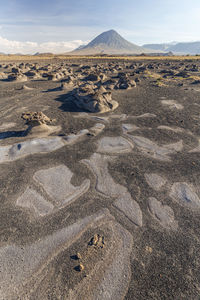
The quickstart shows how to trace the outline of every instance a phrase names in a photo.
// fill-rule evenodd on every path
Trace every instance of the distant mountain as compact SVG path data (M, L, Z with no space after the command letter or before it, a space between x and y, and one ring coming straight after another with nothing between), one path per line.
M84 45L81 45L77 48L74 50L80 50L84 48L85 47L85 43Z
M171 46L173 46L177 44L176 42L173 42L171 43L155 44L145 44L141 47L143 47L147 49L153 50L164 51L168 52Z
M190 55L200 54L200 42L192 42L188 43L179 43L175 45L170 48L170 51L179 53L192 54Z
M155 50L159 51L171 52L179 54L188 54L193 55L200 54L200 42L185 42L181 43L172 43L154 44L146 44L142 46L152 51Z
M79 55L84 55L105 54L137 54L153 52L148 49L138 46L126 40L114 30L110 30L108 31L103 33L99 35L89 43L87 45L83 46L80 47L71 52L70 54Z

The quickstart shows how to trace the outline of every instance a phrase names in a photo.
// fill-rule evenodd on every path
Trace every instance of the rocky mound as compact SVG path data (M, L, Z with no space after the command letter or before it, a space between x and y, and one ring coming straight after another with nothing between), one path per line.
M111 92L105 92L101 90L103 89L95 89L88 87L81 87L74 90L74 101L77 107L84 110L94 113L102 113L114 110L118 107L118 103L116 101L112 100L112 97Z
M22 113L22 119L26 120L26 124L32 126L32 127L37 126L44 124L51 123L52 121L51 119L46 116L46 115L41 112L25 112L27 113Z
M57 132L62 128L59 126L49 126L46 124L50 124L53 120L49 118L44 114L41 112L25 112L27 113L23 113L21 117L26 121L26 125L28 125L27 133L33 137L33 136L38 137L44 137L56 132Z

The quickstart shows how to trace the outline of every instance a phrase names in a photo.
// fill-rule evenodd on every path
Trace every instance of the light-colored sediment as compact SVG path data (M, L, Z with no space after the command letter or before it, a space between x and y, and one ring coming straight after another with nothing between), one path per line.
M9 146L4 146L0 147L0 163L15 161L16 160L26 156L38 153L46 153L57 150L65 145L65 143L61 137L50 137L48 138L39 138L37 139L29 140Z
M128 193L121 195L113 204L113 206L117 208L120 211L132 222L136 225L140 227L143 225L142 218L142 213L141 209L139 205L136 201L132 199L131 195Z
M161 100L162 105L169 108L173 110L173 109L182 110L184 108L183 105L179 104L177 101L173 100Z
M1 125L0 126L0 130L4 130L12 128L16 126L16 123L12 122L5 122Z
M181 151L183 148L183 144L182 140L179 141L175 143L169 144L167 144L160 146L154 142L144 137L140 136L135 136L128 134L125 135L130 139L130 140L134 142L141 152L155 159L157 159L163 161L170 161L171 159L169 155L172 154L174 154Z
M96 180L96 187L95 185L96 190L105 196L110 198L111 201L113 197L117 200L113 204L117 209L121 211L131 222L138 226L142 226L142 212L138 203L134 200L132 198L126 187L123 186L115 182L109 173L108 168L108 161L112 161L112 157L107 156L94 153L89 160L82 160L82 162L86 164L92 171L95 176Z
M120 300L124 298L127 292L131 276L130 267L130 256L132 245L132 237L130 233L117 223L113 222L109 222L108 226L111 231L110 234L109 244L106 244L106 252L102 260L98 262L93 270L76 286L74 290L71 290L67 299L70 300L80 300L89 299L93 300L108 299L113 299Z
M104 130L105 126L104 124L100 123L96 123L94 126L89 129L89 133L95 136L96 136L102 132Z
M47 215L52 212L53 208L54 208L53 204L45 200L43 196L41 196L38 192L33 189L29 188L26 188L25 192L17 199L16 204L18 206L23 208L27 208L32 212L33 212L36 217L42 217Z
M48 266L49 262L62 251L67 248L79 238L80 238L83 232L90 228L104 224L109 221L113 220L107 209L104 209L95 214L80 220L73 224L41 239L29 245L21 245L9 244L0 248L0 299L12 300L15 299L28 299L41 283L46 273L42 271ZM126 233L129 246L126 251L129 257L132 243L132 239L130 234L124 229L120 229L128 233ZM127 276L130 279L129 261L124 261ZM118 285L116 282L112 289L117 289ZM35 286L30 283L33 278ZM123 253L123 248L116 248L119 249ZM121 244L119 239L120 246L123 247L123 243ZM128 287L128 281L124 286Z
M127 123L128 124L122 124L122 130L124 134L135 131L141 128L137 126L136 125Z
M147 182L150 187L155 190L158 191L166 184L167 180L158 174L154 173L145 173L145 175L144 175Z
M171 207L167 206L169 205L164 205L154 197L150 197L148 200L148 206L151 216L163 227L167 229L173 229L173 230L177 229L178 224L177 223L174 216L174 212Z
M145 113L137 116L129 116L134 119L147 118L154 118L157 116L155 114L149 113Z
M36 138L19 143L7 146L0 146L0 163L9 162L14 161L21 158L38 153L46 153L54 151L66 145L71 145L79 141L84 137L91 132L91 133L96 135L100 134L103 130L105 126L102 124L97 123L92 127L88 130L89 129L84 129L80 131L76 134L71 134L67 136L57 137L51 136L53 137ZM33 136L30 133L30 137L34 136L40 134L40 127L46 126L44 123L43 125L32 127L31 130L33 130ZM42 129L41 134L42 136L44 133L45 136L51 133L51 127L55 127L56 131L60 129L60 127L54 126L48 126L48 129L46 131Z
M200 208L200 199L198 195L196 194L194 186L191 184L190 184L183 182L178 182L173 184L170 193L170 197L177 201L179 204L191 209L195 209L199 210Z
M58 133L61 129L61 126L51 126L44 124L41 125L32 127L31 126L27 129L27 133L29 137L34 138L40 138L48 136L52 134Z
M199 153L200 151L200 139L198 139L198 141L199 145L193 149L188 152L190 153Z
M108 197L116 197L127 191L127 189L119 184L115 183L108 170L108 161L112 161L112 157L107 156L96 153L95 153L89 158L91 159L85 159L81 161L88 166L91 170L95 176L96 182L96 183L95 187L97 191Z
M161 125L157 127L158 129L172 131L176 133L181 133L185 131L181 128L175 127L173 127L162 125Z
M36 182L42 186L47 193L57 205L58 209L64 206L69 204L82 195L89 189L90 185L90 181L89 179L85 179L80 186L73 186L71 183L71 179L73 175L72 171L64 165L60 165L58 166L42 170L36 172L33 177Z
M127 140L124 138L120 136L116 137L104 137L98 141L98 145L97 152L103 153L116 154L128 153L132 151L133 147L133 144L132 144Z

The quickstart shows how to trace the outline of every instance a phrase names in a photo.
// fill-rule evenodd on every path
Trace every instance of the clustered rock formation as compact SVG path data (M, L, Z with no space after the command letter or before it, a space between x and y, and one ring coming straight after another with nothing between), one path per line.
M83 109L93 113L102 113L110 111L116 109L118 106L118 102L113 100L112 101L112 97L111 92L107 92L101 89L94 89L91 87L80 87L82 88L77 88L74 92L75 104L81 109Z
M53 120L47 117L44 113L40 112L23 112L21 118L26 121L26 125L28 125L27 133L33 137L33 136L40 137L44 137L56 132L57 132L62 128L59 126L49 126L46 124L50 124Z
M22 113L22 114L21 118L25 120L27 125L34 127L34 126L38 126L44 124L48 124L52 122L53 121L44 114L45 113L39 112L25 112L27 113Z
M180 86L184 85L186 81L193 84L198 84L200 81L199 66L193 63L183 64L181 61L176 63L156 61L158 62L117 62L111 61L104 63L89 63L85 65L74 63L59 62L45 64L43 63L13 63L0 65L1 70L0 75L0 80L4 80L20 82L25 82L31 80L41 80L58 81L62 84L58 90L73 90L73 100L76 106L80 109L88 111L92 113L102 113L111 111L119 107L116 101L110 91L125 90L135 88L137 84L144 80L150 79L153 86L161 87L173 82Z

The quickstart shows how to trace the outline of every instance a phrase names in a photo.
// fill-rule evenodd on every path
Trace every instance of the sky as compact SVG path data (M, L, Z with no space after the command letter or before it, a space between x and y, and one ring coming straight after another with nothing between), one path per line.
M21 53L25 54L39 52L48 52L61 53L73 50L82 44L86 44L99 34L110 29L114 29L126 39L138 45L142 45L146 43L159 43L177 41L177 42L200 41L200 0L139 0L6 0L0 0L0 52L9 53Z

